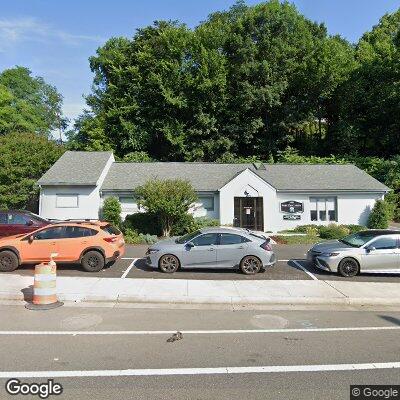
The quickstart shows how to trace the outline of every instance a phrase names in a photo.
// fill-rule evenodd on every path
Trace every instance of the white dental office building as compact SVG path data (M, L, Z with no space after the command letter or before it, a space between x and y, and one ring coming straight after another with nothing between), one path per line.
M230 225L262 231L270 231L274 232L306 224L327 224L332 223L365 225L376 200L381 199L390 189L354 165L302 164L265 164L261 163L235 164L197 162L155 162L133 163L116 162L112 152L83 152L67 151L37 182L40 188L39 215L49 219L96 219L101 217L102 201L109 196L114 196L120 199L122 207L122 216L143 211L139 209L133 194L134 188L152 179L184 179L190 182L198 194L198 200L190 211L196 217L204 216L219 220L222 225Z

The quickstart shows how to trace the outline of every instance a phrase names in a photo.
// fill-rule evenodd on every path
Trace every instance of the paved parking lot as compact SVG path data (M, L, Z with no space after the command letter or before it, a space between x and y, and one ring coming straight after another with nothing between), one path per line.
M64 265L58 265L58 276L67 276L97 277L108 278L138 278L161 279L186 279L209 280L309 280L313 279L320 280L340 280L357 281L380 282L400 282L400 275L396 274L365 274L352 278L345 278L316 269L305 260L305 254L310 245L275 245L274 249L279 260L275 267L267 269L265 273L260 273L254 276L246 276L238 271L227 269L187 269L179 271L173 274L165 274L155 269L150 268L146 266L143 258L148 246L127 246L127 250L123 259L97 273L88 273L82 270L80 266ZM22 275L33 275L33 266L24 266L13 272Z

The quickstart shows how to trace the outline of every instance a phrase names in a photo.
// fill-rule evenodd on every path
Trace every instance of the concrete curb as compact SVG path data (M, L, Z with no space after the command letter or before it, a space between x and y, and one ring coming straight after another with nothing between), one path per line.
M362 282L299 280L232 281L141 279L82 278L70 277L62 277L57 279L58 292L57 296L60 301L72 303L124 306L134 305L193 306L219 306L236 308L264 306L371 306L400 306L400 283L384 282ZM30 302L32 298L32 279L15 275L0 276L0 301Z
M132 304L153 305L157 304L168 305L214 305L229 306L233 307L238 306L259 306L270 305L305 306L309 305L318 306L377 306L400 306L400 298L391 299L383 298L353 298L343 297L339 298L309 297L255 297L251 298L231 297L205 297L201 296L197 297L161 296L140 296L124 295L110 296L74 294L72 293L65 294L61 293L57 295L59 301L70 303L95 303L100 306L105 303L110 304ZM20 294L0 292L0 301L30 302L33 297Z

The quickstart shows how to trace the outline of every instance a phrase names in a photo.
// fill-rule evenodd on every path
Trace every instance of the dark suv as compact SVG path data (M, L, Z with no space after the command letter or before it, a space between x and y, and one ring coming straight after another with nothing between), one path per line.
M37 229L47 225L51 222L39 216L28 211L18 210L10 210L4 211L0 210L0 237L9 236L28 233Z

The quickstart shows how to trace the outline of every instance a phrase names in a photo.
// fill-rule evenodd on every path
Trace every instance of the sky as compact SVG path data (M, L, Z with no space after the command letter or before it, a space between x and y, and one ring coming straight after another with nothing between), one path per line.
M18 65L29 67L34 75L41 76L50 84L55 85L64 98L63 112L72 121L80 114L85 106L84 96L90 93L93 76L89 67L88 58L95 53L97 48L112 36L121 36L132 37L137 29L151 24L155 20L178 20L192 27L205 20L210 13L228 9L235 1L233 0L82 0L0 0L1 5L0 20L0 71ZM392 12L400 8L400 0L292 0L302 14L313 21L324 22L330 34L339 34L352 42L356 42L364 32L371 29L385 13ZM261 2L256 0L246 0L247 5L253 5Z

